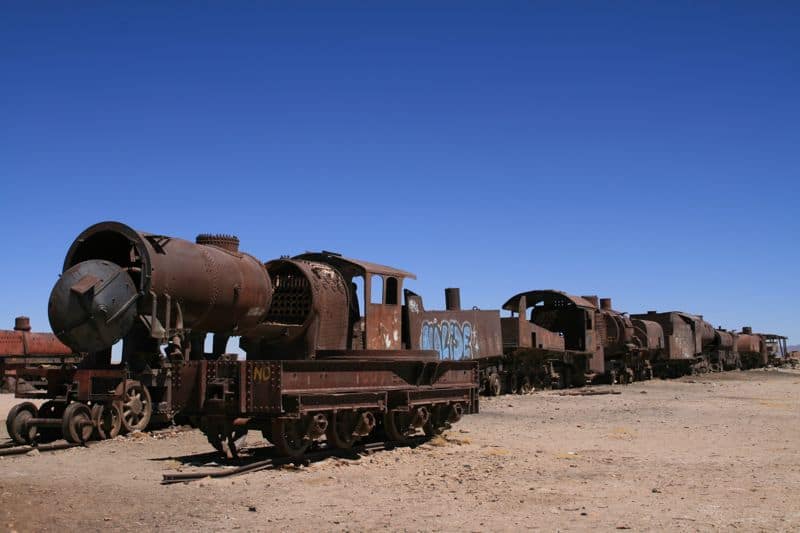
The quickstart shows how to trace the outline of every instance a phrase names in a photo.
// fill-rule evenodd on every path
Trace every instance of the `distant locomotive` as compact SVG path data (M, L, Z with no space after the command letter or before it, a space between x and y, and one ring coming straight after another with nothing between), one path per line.
M193 243L172 237L139 232L114 221L91 226L77 237L66 255L63 274L52 290L49 306L50 321L56 335L73 350L89 352L78 368L27 369L27 375L45 380L48 389L26 396L48 398L45 411L28 402L16 407L8 422L13 439L26 443L40 436L39 430L57 427L69 442L116 435L121 430L141 430L156 422L168 420L178 412L197 423L217 449L234 456L247 429L259 430L286 455L300 456L315 442L324 438L330 446L349 447L357 440L379 432L392 441L403 441L419 431L436 434L466 413L477 412L477 364L469 360L440 360L435 350L409 349L400 297L406 272L325 252L263 263L238 250L238 238L203 234ZM242 362L224 351L230 336L238 336L248 359ZM111 364L111 347L122 339L122 364ZM362 279L364 310L360 311L354 278ZM207 335L213 335L211 353L203 351Z
M80 359L80 355L75 353L51 333L31 332L30 318L24 316L16 317L13 330L0 330L0 389L4 385L10 390L15 391L17 380L17 371L29 366L75 364Z

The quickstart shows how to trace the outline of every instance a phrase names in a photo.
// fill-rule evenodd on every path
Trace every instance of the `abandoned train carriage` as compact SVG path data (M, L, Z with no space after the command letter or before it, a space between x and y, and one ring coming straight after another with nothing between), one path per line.
M441 360L435 351L403 349L403 314L400 298L403 281L410 273L325 252L263 263L238 250L238 238L201 234L195 243L172 237L142 233L120 223L108 222L89 227L73 243L51 297L49 311L52 326L58 337L75 350L90 352L78 369L49 369L40 375L47 383L47 410L36 410L31 403L21 404L9 425L14 439L23 442L37 438L38 429L59 426L67 440L84 441L95 431L101 437L114 435L123 427L128 430L145 429L154 418L170 419L178 410L198 423L216 448L234 456L245 429L258 429L284 453L297 456L324 435L330 445L345 447L379 429L390 440L404 440L419 430L434 434L466 413L477 411L477 364L470 360ZM371 294L371 284L364 283L365 309L360 311L353 278L372 279L375 275L383 281L380 296ZM236 361L223 352L230 336L240 336L248 361ZM122 364L110 364L110 346L122 339ZM203 352L207 335L213 334L212 353Z

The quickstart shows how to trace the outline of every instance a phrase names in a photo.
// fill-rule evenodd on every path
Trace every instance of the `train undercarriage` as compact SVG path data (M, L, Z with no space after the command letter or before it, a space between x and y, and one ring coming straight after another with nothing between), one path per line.
M44 443L62 438L72 443L115 437L123 432L142 431L170 421L178 414L201 429L215 448L229 457L236 457L248 430L257 430L285 456L301 457L306 451L324 441L328 447L348 448L361 439L376 438L401 443L420 433L431 436L440 433L465 414L478 412L477 362L437 361L434 352L358 352L341 352L317 360L238 361L225 357L219 360L167 363L161 368L132 375L122 366L104 369L30 368L23 375L36 387L34 391L17 393L20 398L47 400L37 409L31 401L20 403L10 411L6 424L10 437L18 444Z

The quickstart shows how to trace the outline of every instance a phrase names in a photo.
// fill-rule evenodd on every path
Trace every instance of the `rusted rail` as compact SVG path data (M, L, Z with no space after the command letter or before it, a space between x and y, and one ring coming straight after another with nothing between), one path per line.
M77 447L88 447L88 444L81 444L64 442L62 443L58 443L38 445L17 445L14 443L5 443L0 446L0 457L18 455L23 455L35 450L41 453L46 452L57 451Z

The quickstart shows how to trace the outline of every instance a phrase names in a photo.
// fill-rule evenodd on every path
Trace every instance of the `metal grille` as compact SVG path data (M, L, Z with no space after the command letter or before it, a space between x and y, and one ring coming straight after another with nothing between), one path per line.
M302 274L291 272L278 273L273 279L274 292L270 309L265 321L286 324L300 324L304 323L311 310L312 298L309 282Z

